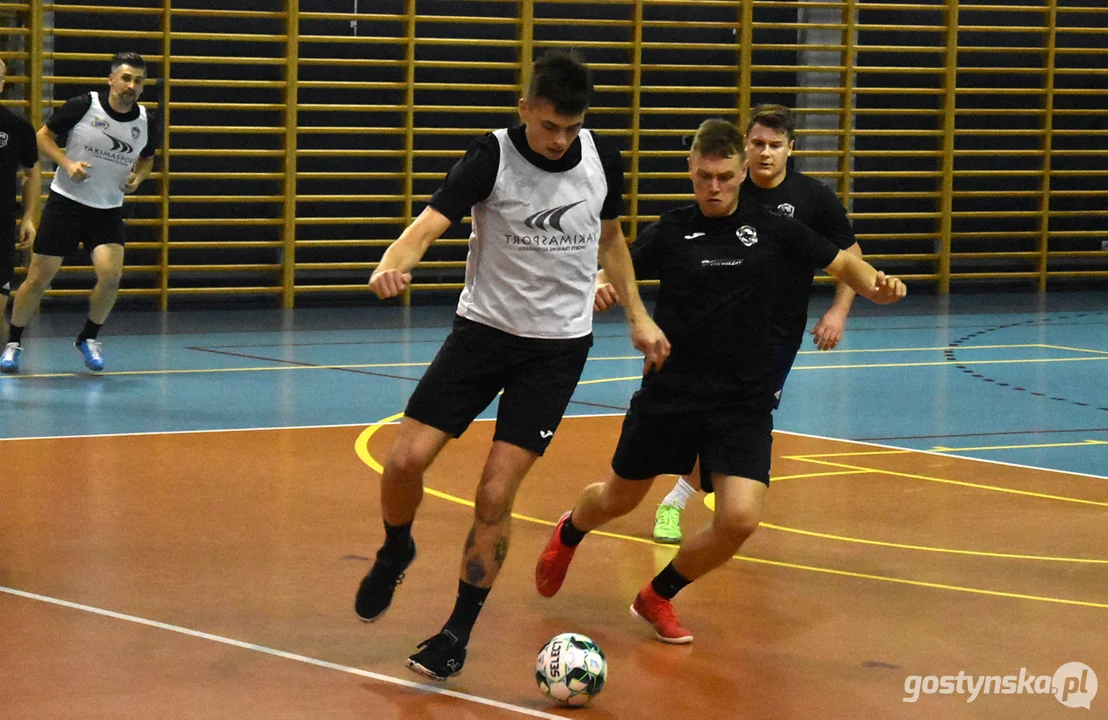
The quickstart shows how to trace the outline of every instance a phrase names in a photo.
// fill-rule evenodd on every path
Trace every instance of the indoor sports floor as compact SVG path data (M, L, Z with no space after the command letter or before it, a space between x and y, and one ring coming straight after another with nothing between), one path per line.
M478 622L464 673L442 685L426 683L402 666L416 644L437 632L452 607L473 489L492 434L492 422L480 421L445 451L426 477L427 492L414 531L419 553L385 618L372 625L358 622L351 603L379 541L378 473L405 401L448 331L452 307L153 312L118 311L102 333L108 371L89 375L71 345L83 315L48 304L25 337L22 374L0 378L0 718L363 718L387 720L585 716L592 718L1052 718L1076 713L1049 694L924 695L905 703L908 676L1051 675L1068 661L1083 662L1108 683L1108 294L1100 292L916 297L886 309L859 300L839 351L799 355L776 418L774 477L762 525L737 558L680 593L674 606L697 640L689 646L662 645L627 609L636 592L675 552L650 541L654 508L672 482L662 477L639 510L585 539L559 595L544 600L533 587L533 566L555 523L584 485L603 478L642 365L618 314L599 316L591 358L557 437L519 491L508 560ZM547 639L564 630L592 636L609 657L609 684L587 711L558 709L538 693L533 658ZM683 520L687 534L711 517L699 496ZM1108 689L1092 700L1093 717L1108 708Z

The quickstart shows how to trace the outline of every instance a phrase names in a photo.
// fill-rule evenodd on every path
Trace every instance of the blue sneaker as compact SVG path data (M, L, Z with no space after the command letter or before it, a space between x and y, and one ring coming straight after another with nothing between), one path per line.
M22 351L20 344L15 342L9 342L6 346L0 358L0 372L11 373L16 373L19 369L19 362Z
M104 363L101 351L101 345L96 339L89 339L79 343L75 343L75 349L83 358L85 366L92 371L100 371L104 369Z

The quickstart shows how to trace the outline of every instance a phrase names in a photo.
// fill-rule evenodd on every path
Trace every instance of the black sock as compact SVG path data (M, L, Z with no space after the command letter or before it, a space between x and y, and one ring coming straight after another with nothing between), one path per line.
M448 631L457 637L463 646L467 645L473 627L491 588L482 588L468 583L463 580L459 580L458 593L454 610L442 630Z
M91 319L87 319L84 328L77 337L76 344L80 344L89 339L96 339L98 333L102 326L103 325L94 323Z
M21 345L21 338L25 328L14 325L10 325L10 330L8 342L13 342Z
M672 598L692 581L684 577L674 569L671 561L652 581L651 584L655 592L660 596L668 600Z
M384 522L384 526L386 535L385 542L381 549L382 554L393 556L405 557L409 554L409 550L411 543L411 523L393 526Z
M588 531L581 531L572 523L572 513L562 526L560 532L560 539L563 544L570 547L576 547L581 542Z

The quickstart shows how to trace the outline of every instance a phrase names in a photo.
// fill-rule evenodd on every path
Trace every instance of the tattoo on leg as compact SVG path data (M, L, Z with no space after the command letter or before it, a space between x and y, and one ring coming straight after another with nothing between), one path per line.
M479 585L486 575L485 569L479 558L474 558L466 562L465 569L465 581L470 584Z
M476 542L476 526L474 526L469 533L466 540L464 548L464 553L468 554L474 547Z
M502 566L507 554L509 545L509 541L506 536L502 536L496 542L494 550L494 559L498 567Z

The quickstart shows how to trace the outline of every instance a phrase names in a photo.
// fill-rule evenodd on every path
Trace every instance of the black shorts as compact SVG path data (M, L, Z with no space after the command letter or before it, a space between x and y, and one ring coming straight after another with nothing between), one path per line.
M542 455L553 437L582 373L592 342L592 335L568 340L553 340L522 338L457 316L451 332L410 398L404 414L458 438L477 415L491 403L501 391L494 438Z
M95 247L105 244L125 244L125 229L121 207L105 209L89 207L52 191L44 207L34 247L35 254L63 257L73 254L81 245L90 255Z
M0 216L0 295L9 296L11 289L11 282L16 264L16 252L15 248L16 236L16 231L14 218Z
M647 387L636 393L631 402L612 461L612 470L620 477L631 480L650 479L661 474L689 475L698 456L701 460L701 481L704 492L712 492L711 472L769 483L773 424L771 412L731 406L678 406L671 410L660 409L646 394L659 389Z

